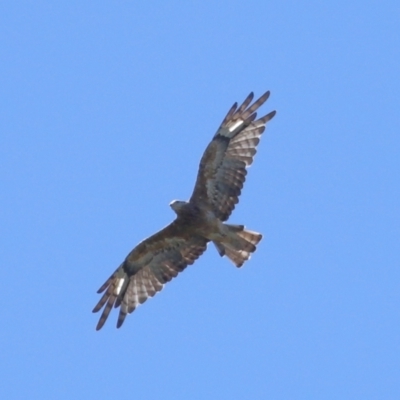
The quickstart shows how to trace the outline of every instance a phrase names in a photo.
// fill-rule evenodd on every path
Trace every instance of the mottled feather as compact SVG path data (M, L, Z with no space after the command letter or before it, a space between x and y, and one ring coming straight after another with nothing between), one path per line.
M234 104L227 114L217 132L205 151L200 162L199 170L194 190L190 201L203 207L208 207L220 221L226 221L238 202L247 173L246 169L252 164L258 143L268 121L275 115L275 111L269 113L261 118L257 119L256 110L269 98L269 90L250 106L254 96L251 92L239 108Z
M120 307L117 325L118 329L123 323L127 314L131 313L141 304L161 290L165 284L175 277L189 265L193 263L206 249L208 240L197 235L187 222L183 221L178 217L175 221L154 235L143 241L132 251L121 265L101 287L97 293L105 293L92 311L97 312L104 308L96 328L98 331L104 325L113 307Z

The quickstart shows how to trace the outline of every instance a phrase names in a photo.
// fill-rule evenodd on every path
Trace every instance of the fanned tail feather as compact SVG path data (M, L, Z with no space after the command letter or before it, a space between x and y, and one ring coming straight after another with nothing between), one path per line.
M235 225L225 224L224 226L228 228L229 233L225 241L215 242L214 243L220 255L222 256L226 255L237 267L241 267L245 261L249 259L252 253L256 250L256 246L262 238L261 234L257 232L245 229L243 225Z

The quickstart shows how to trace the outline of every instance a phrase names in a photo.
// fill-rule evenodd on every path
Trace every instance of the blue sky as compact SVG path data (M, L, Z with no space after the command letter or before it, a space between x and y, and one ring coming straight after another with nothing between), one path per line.
M60 399L400 399L400 278L399 135L400 7L397 1L250 1L155 2L13 1L0 4L0 181L1 289L2 301L0 340L1 399ZM239 204L231 219L265 235L252 259L241 270L219 257L212 245L200 259L128 318L120 330L115 329L115 311L101 332L94 331L98 316L90 312L100 297L95 292L139 241L157 231L175 218L168 202L190 197L202 153L231 105L253 91L258 95L269 89L272 93L262 112L278 111L262 139Z

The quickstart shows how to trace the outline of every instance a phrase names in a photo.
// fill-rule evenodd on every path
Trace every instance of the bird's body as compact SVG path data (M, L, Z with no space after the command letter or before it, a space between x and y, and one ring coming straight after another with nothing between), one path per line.
M97 292L105 292L93 311L96 312L104 308L96 329L101 329L113 307L120 307L117 327L121 326L127 314L133 312L137 306L162 289L163 285L196 260L206 249L209 242L213 242L221 256L226 256L239 268L255 250L262 236L256 232L246 230L243 225L232 225L223 223L228 219L236 204L245 180L246 168L252 163L258 142L267 122L275 115L274 111L257 120L255 111L269 98L269 91L250 106L253 96L252 92L238 109L236 103L230 110L204 153L200 163L198 175L193 193L189 201L173 201L170 205L177 215L173 222L160 231L141 242L130 252L124 261Z

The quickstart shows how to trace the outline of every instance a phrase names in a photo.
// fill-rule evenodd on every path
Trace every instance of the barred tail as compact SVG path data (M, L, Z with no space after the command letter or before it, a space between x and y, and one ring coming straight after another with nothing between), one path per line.
M221 256L226 255L237 267L241 267L245 261L249 259L251 255L256 249L256 245L260 242L262 235L259 233L245 229L243 225L237 225L223 224L228 230L228 235L223 241L217 242L213 242Z

